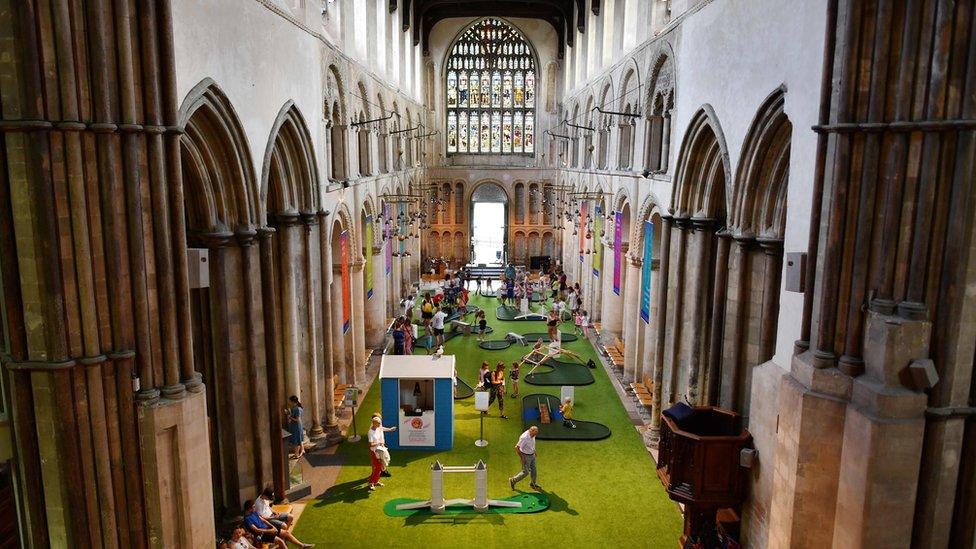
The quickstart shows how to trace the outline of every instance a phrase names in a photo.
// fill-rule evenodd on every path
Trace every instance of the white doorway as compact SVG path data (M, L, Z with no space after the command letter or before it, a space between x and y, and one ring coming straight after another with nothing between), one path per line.
M499 264L503 262L506 228L505 222L506 210L505 203L499 202L473 202L472 231L473 264Z

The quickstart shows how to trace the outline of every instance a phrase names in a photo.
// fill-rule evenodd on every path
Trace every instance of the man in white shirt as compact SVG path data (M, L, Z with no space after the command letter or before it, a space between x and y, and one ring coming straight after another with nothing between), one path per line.
M379 454L383 452L387 452L385 444L385 432L396 430L396 427L387 428L382 425L382 417L375 415L371 419L371 428L367 434L367 438L369 445L370 459L372 468L368 483L370 492L375 490L377 486L383 486L383 483L379 480L384 469L384 465Z
M434 332L435 340L435 346L439 346L444 344L444 322L447 315L444 311L438 308L433 317L431 323Z
M532 426L521 434L515 447L516 451L520 458L522 466L522 470L515 476L509 479L512 490L514 490L517 483L529 475L530 479L530 487L535 490L541 491L541 487L536 482L537 477L536 458L536 436L538 432L538 426Z
M403 307L403 314L407 319L412 321L412 315L415 304L413 296L408 294L408 296L404 299L402 303Z

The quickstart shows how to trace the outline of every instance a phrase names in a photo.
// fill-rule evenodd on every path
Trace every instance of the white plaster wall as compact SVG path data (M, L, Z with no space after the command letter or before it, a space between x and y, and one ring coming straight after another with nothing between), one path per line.
M320 77L319 41L264 5L252 0L173 0L174 32L178 98L182 102L190 90L205 78L212 78L228 98L240 120L247 139L255 174L260 177L263 158L273 124L280 109L288 100L292 100L305 119L316 151L321 151L322 125L322 85ZM321 168L322 154L316 154Z

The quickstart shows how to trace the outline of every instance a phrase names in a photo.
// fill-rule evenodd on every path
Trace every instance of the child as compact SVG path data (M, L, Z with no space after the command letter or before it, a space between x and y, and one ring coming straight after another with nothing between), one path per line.
M478 327L478 341L480 342L485 340L485 336L487 331L487 326L486 315L483 310L479 310L476 315Z
M574 333L577 335L582 335L582 328L583 316L581 312L577 312L574 317L575 331Z
M519 388L518 383L520 371L520 362L513 360L510 372L510 379L512 383L512 390L511 397L515 398L519 396Z
M586 310L582 310L580 315L581 317L581 321L580 326L582 333L583 337L588 337L588 333L589 319L588 313Z
M486 387L485 383L486 375L489 371L489 365L487 361L483 361L479 373L479 382L475 389L480 390L487 390L490 386L490 381L488 386Z
M576 427L575 423L572 420L573 410L573 406L571 398L567 396L560 407L560 412L563 417L563 423L564 427L575 429Z

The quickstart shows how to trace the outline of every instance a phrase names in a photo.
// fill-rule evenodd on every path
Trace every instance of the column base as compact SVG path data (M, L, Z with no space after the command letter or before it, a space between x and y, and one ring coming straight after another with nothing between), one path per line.
M213 547L216 542L213 501L209 436L206 411L206 398L204 393L187 393L186 397L179 400L161 400L156 406L138 406L138 417L140 437L140 449L145 490L145 500L150 547Z

